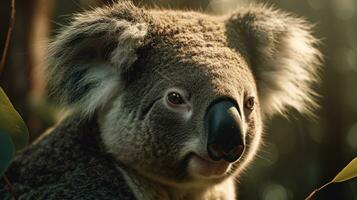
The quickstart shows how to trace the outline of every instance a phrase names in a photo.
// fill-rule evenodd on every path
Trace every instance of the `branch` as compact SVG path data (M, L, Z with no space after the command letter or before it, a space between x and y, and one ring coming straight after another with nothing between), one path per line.
M15 15L16 11L15 6L15 0L11 0L11 13L10 17L9 26L6 38L5 45L1 59L0 66L0 75L4 68L7 55L7 53L9 46L12 33L13 27L14 27L15 19Z

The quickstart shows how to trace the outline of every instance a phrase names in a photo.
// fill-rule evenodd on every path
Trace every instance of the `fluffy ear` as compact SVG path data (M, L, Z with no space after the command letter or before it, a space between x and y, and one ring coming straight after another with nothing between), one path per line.
M145 42L148 30L147 17L143 11L135 7L131 3L125 2L114 5L113 7L101 8L81 14L77 15L69 26L65 27L50 45L49 51L49 56L50 66L48 70L48 85L52 96L53 95L63 103L78 108L84 115L90 115L99 107L103 106L120 88L121 76L128 71L137 58L136 51Z
M283 113L289 106L303 113L309 113L316 105L314 98L316 95L311 88L312 83L317 82L319 67L322 59L320 52L315 48L319 41L313 37L311 33L312 26L304 20L283 12L261 5L252 5L248 8L244 8L231 15L227 22L228 31L234 34L235 39L229 43L242 43L240 44L231 44L246 56L256 80L260 102L263 114L267 116L277 112Z

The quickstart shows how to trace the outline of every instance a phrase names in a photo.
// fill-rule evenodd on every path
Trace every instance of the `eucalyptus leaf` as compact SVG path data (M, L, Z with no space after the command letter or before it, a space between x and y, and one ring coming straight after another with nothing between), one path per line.
M8 134L11 139L16 151L18 151L24 148L28 143L29 137L29 133L26 125L21 117L15 109L6 95L0 86L0 127L4 132Z
M15 148L11 138L10 138L9 134L4 131L5 130L0 129L0 178L6 170L10 164L15 154Z
M357 177L357 157L353 159L346 167L341 170L331 182L338 183L336 182L341 182Z
M337 183L349 180L354 178L357 177L357 157L356 157L346 166L337 174L333 180L327 183L319 188L314 190L305 200L311 200L316 193L319 192L319 191L332 183Z

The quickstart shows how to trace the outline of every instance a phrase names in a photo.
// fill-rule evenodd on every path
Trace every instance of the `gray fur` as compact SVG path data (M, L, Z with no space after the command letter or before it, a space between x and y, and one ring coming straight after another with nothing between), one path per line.
M311 84L317 80L317 74L321 56L316 47L317 40L311 35L311 27L307 22L280 11L260 5L253 5L226 16L211 16L195 12L167 10L142 10L125 1L111 7L101 8L76 16L72 24L65 28L51 45L50 52L51 66L49 70L49 82L53 92L62 102L75 108L80 114L79 119L89 119L88 128L94 123L98 123L97 133L100 138L95 143L103 144L103 148L112 156L118 172L122 173L127 184L137 199L236 199L234 182L254 157L260 143L263 124L262 118L277 112L284 112L289 106L301 112L308 112L315 106ZM207 136L203 121L208 106L215 100L224 97L233 98L239 106L247 145L243 156L237 161L229 165L224 174L203 176L199 170L200 165L193 158L197 155L207 158L206 147ZM186 100L186 104L178 109L170 107L165 98L170 91L179 92ZM251 97L255 97L255 106L253 110L245 109L245 101ZM29 149L43 148L38 143ZM98 156L88 151L88 156ZM78 134L83 135L82 130L78 130ZM103 186L113 188L111 184ZM75 156L77 150L72 150Z
M52 131L43 135L38 142L34 144L15 159L6 174L12 184L18 199L58 199L62 200L69 199L75 199L92 200L96 199L109 200L117 199L124 200L130 200L135 198L128 188L122 175L117 169L113 161L113 158L104 151L103 145L98 134L99 133L97 124L94 119L88 121L81 119L80 115L74 114L66 119ZM5 184L1 178L0 185L0 199L4 200L13 198L6 188Z

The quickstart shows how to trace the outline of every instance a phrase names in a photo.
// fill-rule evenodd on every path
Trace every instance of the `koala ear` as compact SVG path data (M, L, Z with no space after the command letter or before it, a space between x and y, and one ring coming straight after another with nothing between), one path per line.
M122 75L129 71L131 66L137 58L136 51L144 43L148 31L148 27L146 22L147 17L143 11L135 7L130 3L125 1L111 7L101 8L81 14L76 15L73 21L69 26L65 27L50 45L49 52L48 86L51 94L65 104L70 105L78 109L85 115L92 115L96 109L102 106L120 90Z
M311 113L311 110L317 106L314 100L316 95L311 88L312 84L318 81L318 73L322 58L321 54L316 48L318 40L313 37L311 33L312 26L304 20L262 5L252 5L248 8L244 8L240 11L235 12L228 20L226 25L234 40L230 39L230 45L236 48L246 56L256 81L262 112L266 117L277 112L284 114L287 108L291 107L303 113Z

